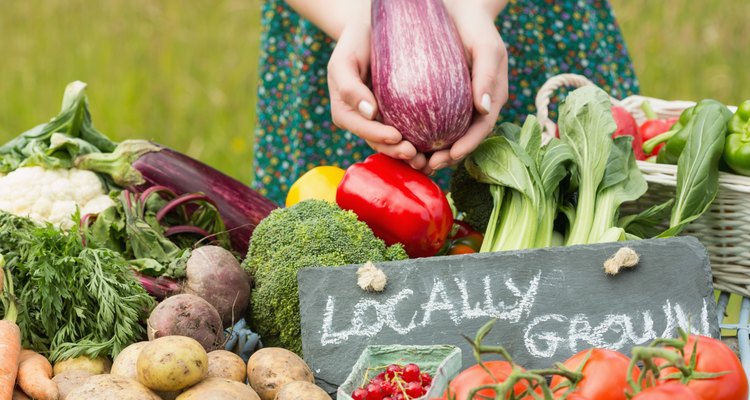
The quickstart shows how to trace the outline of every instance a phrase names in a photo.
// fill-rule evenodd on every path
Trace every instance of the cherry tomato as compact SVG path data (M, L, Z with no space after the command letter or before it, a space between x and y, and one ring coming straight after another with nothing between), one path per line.
M454 224L459 227L458 228L456 232L453 236L452 238L456 239L461 238L475 231L470 227L470 225L462 221L458 220L454 220Z
M748 398L748 382L740 360L728 346L719 340L703 336L690 335L686 344L684 357L686 364L690 363L694 345L697 340L695 371L711 373L730 372L724 375L710 379L692 380L686 385L702 399L721 400L731 400L740 399L744 400ZM672 367L663 369L661 376L665 376L680 372ZM657 365L663 365L665 360L654 360ZM674 381L662 380L657 382L657 385Z
M477 251L471 247L467 245L463 244L452 244L450 248L448 253L449 255L468 254L476 253Z
M479 391L473 399L468 399L468 395L473 389L484 385L493 384L505 381L512 370L511 365L506 361L488 361L483 363L490 371L493 375L489 375L481 365L477 364L459 373L450 383L448 389L441 399L446 400L452 398L464 400L477 400L487 398L494 398L496 395L494 390L490 389L486 389ZM513 390L516 395L520 395L528 389L528 383L523 381L515 384Z
M483 240L483 234L476 232L472 232L460 238L455 238L452 243L457 244L463 244L468 246L478 251L481 247Z
M671 400L675 399L684 400L701 400L701 398L691 389L687 386L677 383L671 382L673 383L668 383L658 386L649 388L641 392L632 398L632 400Z
M577 383L575 392L579 395L590 400L626 400L626 392L630 388L627 380L630 358L621 353L612 350L595 348L577 353L563 363L566 368L576 371L588 356L585 366L581 371L584 377ZM551 387L554 388L566 379L557 375L552 378ZM639 373L637 369L631 372L633 379L637 379ZM555 395L560 395L568 389L563 388L556 391Z

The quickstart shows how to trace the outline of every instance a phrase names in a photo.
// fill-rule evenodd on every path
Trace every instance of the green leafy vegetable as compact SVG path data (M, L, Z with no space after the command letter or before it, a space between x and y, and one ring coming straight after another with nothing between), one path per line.
M86 84L77 80L66 87L60 114L47 123L35 127L24 133L0 147L0 173L7 173L23 166L41 166L47 168L72 168L75 157L79 155L98 152L112 152L117 145L97 130L93 125L89 111L85 94Z
M612 144L611 135L616 131L616 124L612 116L609 96L602 90L593 86L587 86L576 90L570 93L560 107L560 114L558 122L561 140L570 146L574 160L579 172L579 179L578 201L576 207L576 216L567 239L567 245L587 243L594 219L597 189L604 176Z
M641 172L637 167L635 155L632 150L632 136L620 136L615 138L603 179L596 197L594 217L587 243L596 243L617 237L615 231L623 235L626 231L616 226L619 216L619 208L624 202L636 200L646 193L648 186Z
M90 357L114 356L126 346L143 338L146 331L140 322L146 319L154 302L137 281L126 260L118 253L109 249L83 247L79 230L63 232L50 225L39 225L27 219L0 212L0 250L4 255L15 289L18 317L17 322L21 330L24 346L47 355L52 361L85 355Z
M670 221L670 228L658 237L668 237L677 235L684 229L686 225L698 218L706 212L718 194L719 163L723 153L728 122L731 114L724 105L717 103L705 105L697 110L695 114L686 127L690 132L684 148L678 160L676 198L672 211Z

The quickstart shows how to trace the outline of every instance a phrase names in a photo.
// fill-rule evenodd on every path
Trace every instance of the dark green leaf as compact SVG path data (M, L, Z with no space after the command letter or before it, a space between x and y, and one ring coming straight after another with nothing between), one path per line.
M718 192L719 164L723 152L728 120L732 115L725 106L717 103L710 103L696 109L696 113L685 127L690 131L683 151L678 159L676 198L672 211L670 221L670 228L658 237L669 237L678 235L689 223L695 220L705 213L713 202Z

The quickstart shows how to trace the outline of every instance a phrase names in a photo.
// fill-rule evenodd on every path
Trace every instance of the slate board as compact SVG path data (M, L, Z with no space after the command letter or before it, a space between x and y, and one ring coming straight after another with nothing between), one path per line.
M308 268L298 272L304 358L313 370L318 384L332 393L346 378L363 349L369 344L452 344L462 347L464 369L475 363L469 346L462 334L473 338L477 330L493 317L498 319L485 343L505 345L517 363L530 368L547 367L593 345L628 352L632 346L646 344L656 337L675 336L677 326L718 338L720 333L713 291L709 258L705 248L694 237L675 238L457 256L427 258L377 264L389 277L385 292L367 293L356 286L358 265L329 268ZM603 273L603 262L624 246L632 247L640 256L640 264L613 277Z

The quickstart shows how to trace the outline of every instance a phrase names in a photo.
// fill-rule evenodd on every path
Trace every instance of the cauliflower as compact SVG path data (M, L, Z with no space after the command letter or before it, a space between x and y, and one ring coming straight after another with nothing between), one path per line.
M115 204L105 192L103 185L95 173L90 171L75 169L45 169L41 167L22 167L4 176L0 176L0 209L13 214L30 218L40 222L48 222L63 229L70 229L73 225L72 215L76 212L76 207L80 208L81 215L98 213Z

